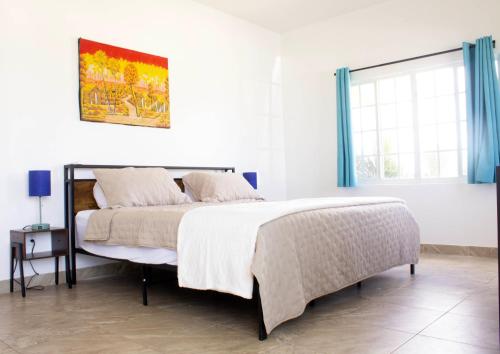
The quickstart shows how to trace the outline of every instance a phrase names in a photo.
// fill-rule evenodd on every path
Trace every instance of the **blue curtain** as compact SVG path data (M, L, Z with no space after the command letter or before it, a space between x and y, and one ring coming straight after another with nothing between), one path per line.
M472 184L483 183L495 183L495 167L500 164L500 147L499 143L500 129L500 89L495 67L492 38L490 36L478 39L475 44L463 43L463 50L465 70L466 88L467 123L468 145L468 182Z
M338 174L337 183L338 187L352 187L356 185L355 166L355 157L353 153L351 122L350 91L350 80L349 67L337 69L336 74L337 106L337 174Z

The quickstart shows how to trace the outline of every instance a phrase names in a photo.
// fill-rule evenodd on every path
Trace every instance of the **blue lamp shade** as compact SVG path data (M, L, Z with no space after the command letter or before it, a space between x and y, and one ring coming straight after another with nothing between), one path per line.
M257 189L257 173L255 172L244 172L242 175L254 189Z
M50 171L46 170L30 170L29 173L29 196L36 196L40 197L45 196L51 196L51 176Z

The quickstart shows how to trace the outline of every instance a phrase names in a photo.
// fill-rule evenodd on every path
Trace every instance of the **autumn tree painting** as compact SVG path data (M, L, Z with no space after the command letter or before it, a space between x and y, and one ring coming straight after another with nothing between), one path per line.
M99 122L166 128L170 128L170 117L168 67L168 59L83 39L79 39L80 110L81 120Z

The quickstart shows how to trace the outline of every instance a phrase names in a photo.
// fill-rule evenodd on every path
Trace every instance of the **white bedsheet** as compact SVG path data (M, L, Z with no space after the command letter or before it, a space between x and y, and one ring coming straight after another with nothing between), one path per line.
M95 210L87 210L78 212L75 218L76 230L76 246L83 249L92 254L118 259L122 259L137 263L158 264L164 264L177 265L177 252L173 250L162 248L131 247L116 245L106 245L95 242L90 242L84 241L88 221L90 216Z
M179 226L177 247L178 255L178 276L179 286L205 290L214 290L234 294L248 299L252 299L253 283L253 276L251 269L259 227L268 222L283 216L303 211L326 208L336 208L372 204L400 202L405 203L401 199L381 197L352 197L348 198L322 198L300 199L278 202L251 203L201 207L190 210L183 217Z

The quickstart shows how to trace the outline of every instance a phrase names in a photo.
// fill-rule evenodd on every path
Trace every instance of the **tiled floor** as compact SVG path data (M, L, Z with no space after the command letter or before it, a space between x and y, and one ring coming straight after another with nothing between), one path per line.
M281 325L263 342L257 341L255 309L252 303L235 297L176 288L174 277L160 273L155 273L156 283L150 291L150 307L142 306L138 279L132 276L80 282L74 289L50 287L40 292L31 290L25 300L19 293L0 295L0 353L229 353L233 352L248 353L260 352L271 353L499 353L499 337L496 259L458 256L423 255L415 277L410 277L408 266L396 268L365 281L361 290L351 287L335 294L319 299L314 307L309 307L301 317Z

